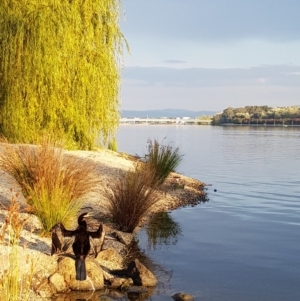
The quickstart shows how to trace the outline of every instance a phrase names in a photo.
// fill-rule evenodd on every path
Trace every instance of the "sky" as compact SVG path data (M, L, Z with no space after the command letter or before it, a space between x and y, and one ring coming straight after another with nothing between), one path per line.
M124 51L124 66L122 71L121 106L122 110L145 110L173 108L177 109L221 111L228 107L243 107L247 105L267 105L272 107L283 106L300 105L300 0L122 0L123 5L120 24L121 30L129 44L130 52Z

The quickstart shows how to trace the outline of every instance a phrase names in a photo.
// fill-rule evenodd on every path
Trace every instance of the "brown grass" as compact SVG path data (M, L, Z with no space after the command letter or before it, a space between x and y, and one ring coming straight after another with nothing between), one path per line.
M58 144L53 144L45 138L41 144L37 146L31 145L16 145L3 143L0 155L0 168L15 178L20 185L23 193L28 202L31 211L39 217L43 225L45 231L49 231L53 225L59 222L63 222L67 227L77 214L82 204L80 200L83 196L89 192L94 191L99 187L99 178L96 174L96 165L87 160L83 160L70 155L66 156L63 155L63 150Z
M137 164L133 171L128 171L123 174L121 174L115 182L111 184L110 189L107 189L105 193L108 200L107 209L112 217L113 221L117 223L122 231L132 232L139 223L142 218L149 212L149 210L159 199L158 195L156 191L157 185L153 185L155 175L149 168L143 168L143 165Z

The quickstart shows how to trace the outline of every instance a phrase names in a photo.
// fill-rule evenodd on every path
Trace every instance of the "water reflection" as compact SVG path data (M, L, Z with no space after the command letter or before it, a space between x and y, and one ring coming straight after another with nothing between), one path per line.
M52 298L53 301L98 301L102 299L106 294L107 292L104 290L100 290L98 291L79 291L62 294L60 294Z
M129 292L124 291L108 289L95 291L79 291L60 294L51 298L51 300L56 301L105 301L116 300L144 301L150 298L153 294L155 290L155 287L147 287L146 291L139 291L137 288L137 291L127 291Z
M147 293L138 294L122 292L118 290L114 290L108 289L93 291L77 291L61 294L55 296L50 300L57 301L109 301L113 299L114 300L135 300L144 301L148 298L153 294L153 289L149 288Z
M127 294L127 298L131 301L144 301L150 298L153 294L155 290L155 288L153 287L148 287L147 290L149 291L140 293L134 292L128 292Z
M156 249L158 245L171 245L169 244L175 245L178 241L178 237L183 234L179 224L174 220L168 212L158 212L160 213L153 214L148 223L146 227L146 231L148 239L148 249Z

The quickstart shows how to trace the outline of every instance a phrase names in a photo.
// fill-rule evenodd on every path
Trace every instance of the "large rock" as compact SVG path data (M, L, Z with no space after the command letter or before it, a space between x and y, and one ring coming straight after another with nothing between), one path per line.
M104 250L112 248L116 250L119 254L126 254L127 249L126 245L116 240L109 239L105 239L102 248L102 250Z
M127 246L129 246L133 240L134 236L132 233L128 233L119 231L114 231L112 234L117 237L117 238L119 241Z
M136 259L130 263L127 269L127 276L131 278L132 278L133 281L135 285L149 287L158 285L157 284L157 279L150 270L149 270L137 259Z
M97 262L89 258L86 258L87 279L83 281L76 280L75 263L74 259L67 257L63 257L65 258L60 259L58 265L58 273L62 276L68 287L73 290L96 290L104 288L104 280L103 273L102 269Z
M100 265L105 267L111 270L114 270L123 269L123 258L116 250L112 248L108 248L108 249L102 251L98 254L96 258L97 262L99 262Z

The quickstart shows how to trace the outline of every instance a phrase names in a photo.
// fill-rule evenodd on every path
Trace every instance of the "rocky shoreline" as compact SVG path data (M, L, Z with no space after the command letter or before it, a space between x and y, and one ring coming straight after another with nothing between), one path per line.
M99 291L98 300L100 295L106 296L119 294L119 299L126 294L147 294L151 294L151 287L155 287L157 279L137 258L128 263L124 261L135 235L121 232L116 225L110 222L105 206L106 201L102 192L108 187L111 182L123 172L133 168L136 158L128 155L107 150L99 150L97 151L66 151L65 155L75 156L87 160L92 160L97 167L98 175L101 179L101 185L95 193L86 196L84 200L84 207L94 212L94 216L91 224L96 226L103 222L105 235L101 251L96 258L88 257L87 264L88 279L84 281L75 281L74 261L71 252L50 256L51 244L50 237L40 237L41 225L36 216L21 212L20 217L25 220L24 227L21 233L19 249L19 265L23 275L31 283L30 300L76 300L80 291L85 291L104 290L103 294ZM151 210L152 213L173 210L179 207L190 205L195 205L205 200L206 194L204 190L205 184L199 181L177 173L172 173L159 190L160 200ZM16 198L22 210L26 207L26 201L23 196L18 185L13 178L0 170L0 200L2 207L0 211L0 231L1 235L11 198ZM8 237L4 235L0 247L0 278L8 267L8 260L11 248L8 244ZM77 291L76 298L72 299L71 294L69 299L59 297L61 292ZM146 216L141 222L141 227L147 220ZM89 294L89 292L80 292L80 294ZM94 300L93 296L87 300Z

